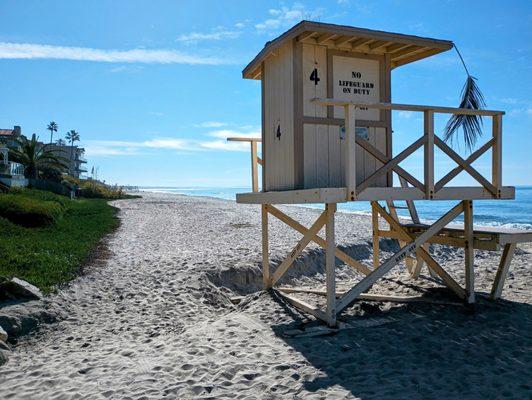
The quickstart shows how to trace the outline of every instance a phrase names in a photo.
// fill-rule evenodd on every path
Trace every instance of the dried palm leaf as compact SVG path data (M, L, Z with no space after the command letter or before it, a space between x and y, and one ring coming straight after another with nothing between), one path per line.
M462 128L463 134L463 139L466 147L470 152L474 147L478 138L482 136L482 128L483 122L481 116L473 115L467 115L453 114L447 123L444 132L444 141L449 142L452 146L457 140L456 135L460 128ZM458 54L467 74L467 79L462 90L461 97L460 108L465 108L479 110L483 109L485 106L484 96L476 83L476 78L470 75L468 70L462 57L456 46L454 46Z

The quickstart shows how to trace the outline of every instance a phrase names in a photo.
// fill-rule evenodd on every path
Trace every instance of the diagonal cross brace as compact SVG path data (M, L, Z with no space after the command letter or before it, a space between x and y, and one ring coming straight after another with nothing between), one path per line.
M325 223L327 215L325 211L320 216L308 230L285 259L282 262L277 268L274 273L272 279L272 285L274 285L284 274L291 266L296 258L297 258L314 237L318 233Z
M300 233L305 234L308 230L308 229L275 207L271 205L267 205L267 211L274 216L286 224ZM349 256L338 248L335 248L335 257L339 259L359 272L367 276L371 271L370 269L360 262L356 260ZM318 244L320 246L325 249L327 245L326 240L316 234L311 240Z
M358 296L371 287L374 283L388 272L408 255L417 249L431 237L438 232L456 217L463 212L463 204L459 203L434 223L431 227L389 258L371 273L363 279L346 293L337 303L337 312L341 311L352 303ZM423 250L419 252L424 255Z
M439 138L435 135L434 139L437 146L459 165L485 188L495 197L499 197L497 188L494 186L475 169L470 165L459 155L444 142Z
M461 299L465 299L465 290L455 281L423 247L416 250L418 256L426 262L429 268L437 274L449 288L455 292ZM411 235L394 219L379 205L377 203L377 209L384 219L389 223L391 227L397 231L403 240L410 243L410 242L414 241L415 236Z

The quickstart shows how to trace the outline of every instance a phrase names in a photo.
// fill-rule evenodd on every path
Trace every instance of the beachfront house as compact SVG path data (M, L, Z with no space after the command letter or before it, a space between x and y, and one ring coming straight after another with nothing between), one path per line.
M87 171L84 164L88 163L84 155L85 149L77 146L64 145L55 143L49 146L50 150L57 156L67 160L68 172L71 176L79 179L84 177L84 175Z
M13 129L0 129L0 181L8 186L26 186L28 182L24 177L24 166L18 163L9 160L9 147L13 147L17 145L17 140L21 135L21 127L15 125Z

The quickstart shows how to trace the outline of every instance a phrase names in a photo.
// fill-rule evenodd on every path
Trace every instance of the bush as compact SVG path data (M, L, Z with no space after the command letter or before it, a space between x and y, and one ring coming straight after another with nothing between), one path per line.
M77 195L86 198L95 198L111 200L133 198L140 197L126 194L121 186L110 186L95 180L81 180L68 176L67 176L62 183L70 187L76 186L78 188Z
M56 222L63 214L65 210L65 206L56 201L36 199L22 195L12 194L2 194L0 197L0 216L3 217L13 223L27 227L36 227L50 225Z

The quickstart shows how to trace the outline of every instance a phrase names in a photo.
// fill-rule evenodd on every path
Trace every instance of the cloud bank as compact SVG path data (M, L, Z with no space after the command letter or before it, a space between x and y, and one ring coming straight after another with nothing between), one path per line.
M231 63L226 59L221 59L213 57L195 55L173 50L155 49L142 49L122 50L98 49L83 47L69 47L40 44L0 42L0 59L49 59L119 63L173 64L206 65L218 65Z

